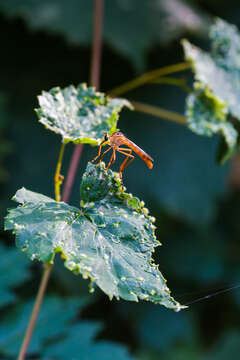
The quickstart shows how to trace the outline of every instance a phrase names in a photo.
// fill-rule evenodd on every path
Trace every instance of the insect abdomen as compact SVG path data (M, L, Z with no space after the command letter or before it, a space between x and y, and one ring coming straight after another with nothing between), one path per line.
M153 162L154 160L146 153L134 143L130 140L129 139L125 139L124 141L125 145L129 146L146 164L151 170L153 167Z

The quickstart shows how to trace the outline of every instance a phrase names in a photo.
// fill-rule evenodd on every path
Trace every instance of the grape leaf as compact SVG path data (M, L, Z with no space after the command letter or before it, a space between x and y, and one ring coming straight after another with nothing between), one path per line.
M191 94L187 97L186 104L186 116L188 123L190 129L194 132L200 135L211 136L217 133L222 134L225 140L226 144L226 151L224 151L224 155L220 158L220 162L224 163L228 159L229 159L234 152L237 144L237 140L238 134L233 125L227 119L227 105L214 96L212 92L207 89L209 88L202 88L202 83L195 82L194 89L195 87L195 92Z
M88 300L87 298L60 298L53 296L49 296L44 299L41 310L38 317L36 327L33 336L29 345L29 353L36 353L41 351L43 345L46 340L54 339L59 336L68 333L69 329L69 322L75 319L79 311L87 304ZM17 354L21 345L26 327L26 321L30 316L33 306L33 301L28 301L30 302L20 304L16 306L9 311L2 317L0 327L0 353L16 357Z
M124 1L112 0L105 0L105 10L103 36L104 40L119 52L130 59L137 68L143 67L145 52L150 49L152 45L158 42L166 43L179 36L179 34L187 30L204 32L207 27L208 21L207 16L193 5L181 0L170 0L158 2L158 0L142 1L139 5L139 0ZM73 0L69 2L53 2L48 0L44 0L37 2L26 0L19 2L14 0L0 1L0 9L9 17L19 16L25 19L29 25L31 29L45 29L52 33L63 34L68 41L74 44L89 45L92 41L93 1Z
M190 116L188 120L193 131L207 135L218 132L223 134L230 151L222 158L222 162L231 155L236 144L237 133L229 119L225 119L227 114L240 120L240 67L239 63L240 45L240 36L236 27L218 18L215 23L210 29L211 53L207 53L191 44L186 40L182 41L186 59L190 61L195 75L195 78L198 83L194 91L194 97L188 98L187 105L187 117ZM199 96L198 90L200 86L202 90L201 110L199 115L199 101L195 101ZM188 110L194 104L194 112ZM203 115L205 120L198 121ZM207 132L206 125L210 128ZM216 127L216 120L218 124Z
M133 360L133 358L129 355L127 350L124 346L115 344L116 343L105 341L100 341L94 342L94 338L100 329L100 324L95 322L82 322L75 325L70 328L66 336L57 343L52 344L47 346L43 354L47 358L53 358L57 360L71 358L71 359L76 358L76 353L81 360L96 359L109 360L113 359L120 360Z
M29 272L27 259L20 255L18 251L15 248L13 249L8 248L2 244L0 244L0 255L1 253L0 270L1 275L0 278L0 306L3 306L13 302L17 297L11 289L21 284L25 281L30 277L30 272ZM18 271L16 271L16 263L18 267Z
M90 278L92 286L96 283L110 298L114 297L135 301L139 299L151 301L179 311L183 307L171 297L165 280L150 256L158 244L154 232L153 218L148 215L148 210L144 208L144 204L130 194L125 193L121 186L119 175L109 170L105 174L105 166L102 162L97 168L94 164L89 164L83 178L81 186L81 207L77 208L61 202L59 203L49 198L45 199L42 195L34 194L31 201L31 193L25 189L19 189L15 196L14 200L23 204L10 210L5 222L5 229L12 230L16 235L16 244L19 249L27 253L30 258L45 262L53 262L56 251L61 251L65 259L65 266L71 271L82 274L84 278Z
M98 92L92 87L87 87L86 84L81 84L76 88L72 85L62 90L58 87L52 89L48 92L43 92L38 98L40 106L36 111L40 121L45 127L54 132L61 135L64 143L71 141L75 143L87 143L93 145L98 145L103 137L103 132L111 133L115 131L120 111L125 106L131 108L130 103L126 100L117 98L113 99L107 97L102 93Z

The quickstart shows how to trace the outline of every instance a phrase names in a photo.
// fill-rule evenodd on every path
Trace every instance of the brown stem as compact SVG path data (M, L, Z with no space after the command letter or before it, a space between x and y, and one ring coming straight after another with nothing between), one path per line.
M53 265L49 263L45 263L47 264L44 264L45 268L42 277L40 285L38 291L34 306L28 326L25 335L20 351L18 358L18 360L24 360L33 331L41 305L48 281L51 272L52 266Z
M104 4L104 0L95 0L94 18L93 35L93 40L92 55L90 73L90 83L91 85L96 87L96 89L99 89L100 77L101 58L102 42L102 36L103 16Z
M100 77L101 56L102 44L102 32L103 18L104 4L104 0L94 0L94 10L93 33L93 40L92 55L90 73L90 84L98 89L99 89ZM68 201L71 191L80 159L82 154L83 149L83 145L81 144L75 146L71 160L63 192L62 200L66 202Z
M90 83L97 88L99 87L100 71L101 49L102 28L103 16L103 10L104 0L95 0L94 21L93 47L92 54L92 58L90 76ZM24 360L26 355L29 343L31 339L37 318L41 305L46 289L48 281L52 268L52 264L46 263L38 291L33 310L31 316L24 338L19 354L18 360ZM72 186L75 176L77 168L83 149L83 145L76 145L71 161L63 193L63 200L66 202L69 198ZM61 180L59 178L62 158L64 147L63 145L60 152L60 160L58 163L55 178L55 185L57 180ZM59 201L60 199L60 191L57 187L56 196L56 200ZM57 186L61 186L58 183ZM55 188L56 191L56 185Z
M82 144L80 145L76 145L74 149L70 164L66 180L65 185L63 190L62 201L67 202L68 202L70 195L72 187L76 173L78 167L79 161L81 157L83 149L83 145Z

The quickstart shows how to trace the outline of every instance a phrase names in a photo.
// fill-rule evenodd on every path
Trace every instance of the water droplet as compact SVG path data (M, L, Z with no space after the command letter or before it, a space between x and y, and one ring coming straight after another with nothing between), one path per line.
M142 209L145 215L148 215L149 214L149 210L146 208L144 208Z
M146 300L149 299L149 295L145 294L141 294L141 298L142 300Z
M15 227L16 230L21 230L25 228L25 226L23 225L17 224L16 222Z

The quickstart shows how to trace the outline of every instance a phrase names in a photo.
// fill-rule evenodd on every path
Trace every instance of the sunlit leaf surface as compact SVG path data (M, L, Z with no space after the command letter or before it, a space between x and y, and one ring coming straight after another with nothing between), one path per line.
M153 218L149 216L143 202L122 190L118 174L111 171L105 172L105 167L103 163L98 167L89 163L83 178L81 186L81 204L80 209L61 202L59 203L51 199L35 193L34 194L23 188L16 193L14 200L21 203L17 208L10 210L5 223L5 228L16 233L16 243L18 248L25 252L32 260L37 259L44 262L49 262L53 261L55 253L61 251L65 259L65 265L69 270L82 274L84 278L90 278L92 286L96 283L110 298L114 297L135 301L139 299L151 301L179 311L182 306L170 296L170 292L163 277L151 257L155 247L159 245L154 234Z
M38 98L40 106L36 111L40 122L47 128L62 136L62 141L66 143L71 141L75 143L86 143L94 145L98 145L103 137L103 132L113 133L116 129L119 113L124 106L131 107L130 103L126 100L122 99L112 99L97 91L92 87L87 87L86 84L80 84L77 88L72 85L63 89L58 88L54 88L47 92L43 92Z

